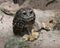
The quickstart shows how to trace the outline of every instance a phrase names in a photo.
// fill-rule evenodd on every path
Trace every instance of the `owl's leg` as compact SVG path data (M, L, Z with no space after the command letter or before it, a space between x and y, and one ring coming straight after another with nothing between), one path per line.
M31 34L30 30L27 28L23 28L23 34L24 32L23 38L24 40L28 40L29 38L30 33Z
M28 28L23 28L23 31L21 32L25 32L23 33L28 35L31 34L31 30Z
M30 35L31 34L31 30L27 29L27 34Z
M26 27L24 27L23 30L24 33L23 38L24 40L28 40L31 33L31 32L30 28Z

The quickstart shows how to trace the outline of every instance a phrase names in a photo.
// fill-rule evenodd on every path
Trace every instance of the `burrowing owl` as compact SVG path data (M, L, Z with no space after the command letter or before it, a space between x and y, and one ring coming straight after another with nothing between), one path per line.
M35 14L31 8L21 8L21 9L17 11L13 20L13 33L16 35L24 36L22 35L26 34L30 34L34 23L35 23Z

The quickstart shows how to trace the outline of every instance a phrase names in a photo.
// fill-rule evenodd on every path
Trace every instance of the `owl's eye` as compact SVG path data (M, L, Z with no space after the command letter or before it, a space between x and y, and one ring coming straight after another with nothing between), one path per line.
M22 13L25 15L26 15L26 13Z
M23 14L26 15L26 13L27 12L23 11Z

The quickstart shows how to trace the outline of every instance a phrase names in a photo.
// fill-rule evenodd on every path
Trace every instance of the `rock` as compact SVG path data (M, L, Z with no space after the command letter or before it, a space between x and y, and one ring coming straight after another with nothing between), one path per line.
M0 5L0 10L4 12L6 14L10 15L14 15L15 14L18 9L19 11L19 5L17 4L12 3L14 2L5 2Z
M34 11L36 15L36 22L35 20L36 24L35 22L36 29L38 29L42 27L46 29L53 30L54 26L56 26L56 24L60 23L60 10L44 10L46 11L38 10L34 10Z
M0 27L1 25L0 30L0 39L1 45L0 43L0 48L4 48L4 45L7 39L8 38L10 38L8 37L13 35L12 27L12 23L13 17L5 14L0 10Z
M0 4L1 4L5 2L9 2L8 1L12 2L12 0L0 0Z
M49 31L43 30L39 31L40 35L39 33L39 38L35 40L34 41L29 43L29 46L32 48L60 48L60 31L58 30L53 30L53 27L56 26L57 23L60 23L60 18L59 20L60 13L59 15L60 11L58 10L46 10L44 11L36 9L33 9L36 15L35 26L36 31L37 30L42 28L43 27L51 30ZM8 15L4 14L1 10L0 13L0 41L1 45L0 43L0 48L4 48L5 43L7 42L8 38L10 38L10 36L14 36L12 26L12 22L14 17L12 15ZM52 20L53 20L53 21L52 22Z

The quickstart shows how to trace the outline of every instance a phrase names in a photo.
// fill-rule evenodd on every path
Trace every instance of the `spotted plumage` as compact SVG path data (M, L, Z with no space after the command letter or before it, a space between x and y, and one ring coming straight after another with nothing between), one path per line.
M17 11L13 20L13 33L16 35L24 36L22 35L26 34L30 34L34 23L35 23L35 14L31 8L21 8L21 9Z

